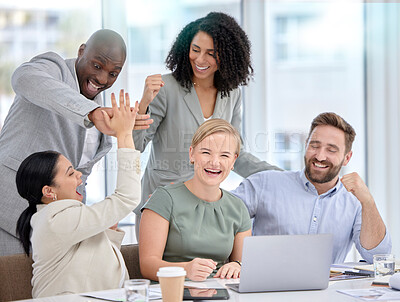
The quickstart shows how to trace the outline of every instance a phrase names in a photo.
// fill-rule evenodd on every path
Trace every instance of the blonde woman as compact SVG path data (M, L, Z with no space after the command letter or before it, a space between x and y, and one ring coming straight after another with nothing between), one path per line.
M221 182L226 179L234 164L240 152L240 136L236 129L223 119L212 119L203 123L194 134L189 151L190 162L194 167L194 176L186 182L169 185L157 189L142 209L142 218L140 226L139 247L141 272L145 278L157 280L156 273L160 267L171 266L180 266L185 268L188 278L194 281L200 281L206 279L216 270L215 277L226 278L238 278L240 274L240 265L242 251L243 239L251 234L251 223L248 212L242 201L230 193L220 188Z

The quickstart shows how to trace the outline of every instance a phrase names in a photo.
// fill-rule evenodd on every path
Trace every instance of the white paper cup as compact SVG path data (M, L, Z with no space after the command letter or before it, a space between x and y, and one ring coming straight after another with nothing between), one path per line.
M162 297L163 302L179 302L183 300L184 280L185 280L186 272L182 267L161 267L157 273L157 276L159 280L161 289Z

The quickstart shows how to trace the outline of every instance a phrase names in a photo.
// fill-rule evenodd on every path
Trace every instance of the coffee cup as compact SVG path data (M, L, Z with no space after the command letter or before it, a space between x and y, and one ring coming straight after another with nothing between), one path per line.
M183 300L184 280L185 280L186 272L182 267L161 267L157 273L157 277L158 277L161 289L162 297L163 302L179 302Z

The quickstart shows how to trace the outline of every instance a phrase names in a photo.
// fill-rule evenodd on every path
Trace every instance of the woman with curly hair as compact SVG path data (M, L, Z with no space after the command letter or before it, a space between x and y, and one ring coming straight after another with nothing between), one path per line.
M193 177L193 167L190 163L187 149L190 145L190 140L198 127L206 120L213 118L221 118L232 124L241 133L241 94L240 85L246 85L252 76L253 72L250 56L250 43L246 34L233 18L224 13L212 12L206 16L190 23L184 27L177 37L166 59L166 65L173 73L165 75L153 75L146 78L144 91L139 107L139 114L149 112L154 121L147 130L135 131L133 135L137 149L143 151L149 142L153 142L151 152L145 173L142 180L142 202L135 211L137 215L137 235L141 207L157 187L180 181L184 181ZM278 168L260 160L249 153L242 150L236 162L233 170L244 178L259 171Z

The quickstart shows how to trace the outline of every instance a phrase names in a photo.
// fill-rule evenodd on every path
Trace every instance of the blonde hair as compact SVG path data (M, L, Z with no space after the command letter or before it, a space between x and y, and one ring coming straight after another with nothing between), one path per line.
M236 142L236 149L235 154L239 155L240 151L241 144L241 140L239 132L229 123L225 120L221 119L210 119L201 124L194 134L192 138L191 146L194 148L202 141L207 137L216 133L225 133L231 135L235 138Z

